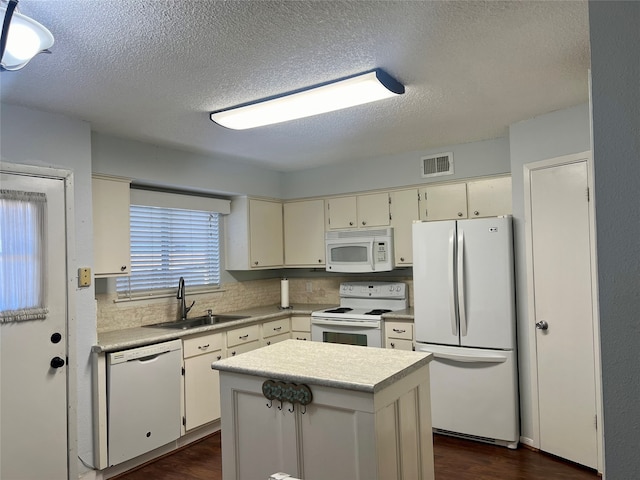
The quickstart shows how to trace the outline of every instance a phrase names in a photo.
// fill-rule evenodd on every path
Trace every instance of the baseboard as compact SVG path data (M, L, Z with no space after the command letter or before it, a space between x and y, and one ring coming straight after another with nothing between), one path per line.
M525 447L531 450L535 451L539 451L539 448L536 447L534 442L533 439L526 437L521 436L520 439L520 444Z

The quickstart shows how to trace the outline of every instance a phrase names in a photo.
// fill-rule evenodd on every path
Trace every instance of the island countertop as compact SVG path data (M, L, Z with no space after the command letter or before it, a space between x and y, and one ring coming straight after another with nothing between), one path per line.
M224 359L213 363L212 368L224 372L230 372L251 375L289 382L310 384L356 391L375 393L394 383L430 362L431 354L425 353L318 342L307 342L290 339L237 356Z

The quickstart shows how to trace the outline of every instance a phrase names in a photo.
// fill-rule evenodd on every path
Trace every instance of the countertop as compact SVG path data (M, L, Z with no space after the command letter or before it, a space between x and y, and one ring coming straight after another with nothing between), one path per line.
M97 344L93 346L92 351L99 353L107 353L170 340L200 333L228 330L237 327L285 317L292 315L308 316L314 311L326 309L337 306L334 304L297 304L288 309L282 309L275 305L224 313L228 314L248 316L248 318L229 321L216 325L210 325L184 330L167 329L156 327L136 327L105 332L98 334ZM382 316L384 320L413 320L413 308L406 309L387 313Z
M224 331L232 328L294 315L309 316L313 311L326 309L336 305L333 304L300 304L288 309L282 309L275 305L224 313L247 316L247 318L229 321L216 325L209 325L183 330L168 329L156 327L138 327L111 331L98 334L98 343L93 347L93 351L99 353L106 353L170 340L196 334L207 332Z
M380 391L427 364L431 361L431 354L426 353L318 342L303 342L295 340L286 340L267 347L255 350L215 362L211 367L224 372L229 372L253 375L270 379L372 393Z

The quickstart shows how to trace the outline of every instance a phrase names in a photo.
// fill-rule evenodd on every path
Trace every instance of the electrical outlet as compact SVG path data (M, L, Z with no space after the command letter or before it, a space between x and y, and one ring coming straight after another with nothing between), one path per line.
M306 282L306 292L311 293L312 291L312 282Z
M89 287L91 284L91 269L86 267L82 268L78 268L78 286L81 287Z

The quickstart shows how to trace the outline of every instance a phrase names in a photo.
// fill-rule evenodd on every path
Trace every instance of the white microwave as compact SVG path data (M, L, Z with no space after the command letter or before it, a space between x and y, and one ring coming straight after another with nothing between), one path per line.
M394 269L393 227L378 229L359 229L330 231L325 233L326 259L326 270L331 272L352 273L360 273L390 271Z

